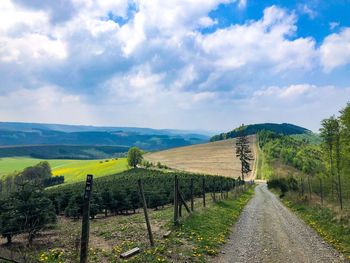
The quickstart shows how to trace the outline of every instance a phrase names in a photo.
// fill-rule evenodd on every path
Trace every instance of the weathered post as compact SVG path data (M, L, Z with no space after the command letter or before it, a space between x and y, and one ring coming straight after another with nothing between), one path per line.
M92 190L93 180L93 175L87 175L85 191L84 195L83 214L82 225L81 244L80 259L80 263L86 263L87 261L88 250L89 234L89 228L90 208L90 202Z
M177 175L175 175L174 180L174 225L178 225L179 212L178 205L178 182Z
M222 185L223 182L220 180L220 199L223 200L224 199Z
M206 207L206 201L205 197L206 199L205 184L205 178L203 178L202 181L202 188L203 202L203 207Z
M187 205L183 196L181 192L179 190L179 199L181 203L182 203L189 214L191 214L191 210L190 209Z
M214 178L213 180L213 189L214 187L213 196L213 201L216 202L216 183Z
M322 178L320 178L320 189L321 201L321 205L323 205L323 191Z
M191 178L190 185L191 202L191 211L194 211L194 185L193 178Z
M182 203L180 197L180 188L179 179L177 178L177 185L178 201L178 214L181 219L182 216Z
M143 205L144 214L147 227L148 233L149 238L151 246L153 247L154 245L154 241L153 236L149 219L148 215L147 206L147 205L144 192L143 185L141 179L139 179L138 182L139 189L140 193L140 195Z

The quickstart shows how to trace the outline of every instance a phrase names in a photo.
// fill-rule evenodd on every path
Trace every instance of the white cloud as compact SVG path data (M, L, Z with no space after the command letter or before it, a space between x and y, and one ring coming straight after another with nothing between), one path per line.
M309 69L313 67L313 62L316 57L315 44L314 40L310 38L298 38L294 40L288 40L286 37L294 34L296 29L295 24L295 15L289 14L284 10L273 6L264 10L264 16L261 20L242 25L236 25L216 31L215 33L204 36L200 35L196 38L198 46L202 46L205 55L209 57L214 63L216 67L232 69L255 65L258 67L261 65L267 66L274 71L278 72L289 69L298 68Z
M61 88L50 86L44 86L37 89L20 89L0 95L0 114L2 121L14 121L37 122L45 122L50 123L54 122L71 123L92 123L96 122L90 110L89 106L84 103L79 95L71 94L64 92Z
M337 28L340 24L339 22L333 22L335 21L331 22L330 21L329 26L330 30L333 30Z
M317 88L313 85L305 84L299 84L297 85L291 85L287 87L278 87L274 86L266 88L267 89L259 90L255 91L253 96L258 96L256 97L263 96L274 96L285 99L289 99L296 98L309 92Z
M246 8L247 4L247 0L239 0L238 5L239 8L242 9Z
M350 61L348 28L327 37L319 50L313 37L297 37L297 13L274 6L265 9L262 18L234 25L204 34L200 31L219 22L207 15L219 5L235 2L240 9L246 8L247 0L181 0L175 1L153 0L58 0L54 3L38 2L32 6L25 0L0 0L0 76L3 83L0 89L0 115L15 120L28 120L35 117L32 121L71 122L84 120L85 123L169 127L211 128L216 129L226 124L232 126L230 120L239 118L238 124L245 121L238 116L250 118L251 110L240 106L240 99L246 102L252 107L259 107L278 119L290 109L283 111L271 106L270 101L281 107L280 101L295 107L305 107L303 98L319 95L315 90L325 92L332 98L332 93L345 95L343 90L313 86L308 84L289 85L285 87L284 83L303 83L310 73L317 74L320 69L320 61L323 68L329 71ZM260 96L267 104L256 102ZM67 7L71 7L70 13L66 15ZM262 86L267 88L253 92ZM313 105L311 100L305 105ZM30 105L26 109L20 105ZM38 110L45 109L46 113Z
M267 122L289 122L297 124L316 131L319 129L321 120L337 113L340 109L346 105L350 96L350 88L338 88L334 86L320 86L304 83L306 84L298 84L287 86L262 88L256 91L251 98L248 98L241 101L237 112L244 114L242 120L248 123Z
M341 66L346 65L350 63L350 28L344 28L341 32L332 34L326 37L323 42L320 48L320 52L321 62L326 72L330 72L335 68Z

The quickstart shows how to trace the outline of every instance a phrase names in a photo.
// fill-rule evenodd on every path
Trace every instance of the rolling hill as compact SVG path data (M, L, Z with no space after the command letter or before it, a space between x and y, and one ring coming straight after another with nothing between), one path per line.
M149 151L160 150L206 142L209 140L209 136L190 131L172 130L159 130L147 128L119 127L107 127L81 126L54 124L23 123L5 122L0 122L0 153L0 157L29 156L39 158L68 158L87 159L106 158L109 156L119 156L120 153L124 153L132 146L136 146L144 150Z
M263 123L259 124L244 125L244 130L246 135L251 135L256 134L261 131L263 130L267 130L278 133L278 134L289 135L302 134L311 133L311 131L305 128L295 125L287 123L278 124L274 123ZM214 136L210 139L211 142L216 141L228 139L233 138L239 137L239 133L238 128L235 129L226 133L222 133Z
M198 173L202 173L214 175L219 175L231 177L240 177L240 161L235 155L234 149L235 139L230 139L221 141L207 143L171 149L152 153L145 154L144 158L149 161L156 164L158 162L166 165L171 168L184 171ZM256 153L255 140L256 140L255 136L250 136L251 146L255 160ZM255 176L255 172L254 171L245 179L249 179ZM255 162L253 162L253 167L255 167Z

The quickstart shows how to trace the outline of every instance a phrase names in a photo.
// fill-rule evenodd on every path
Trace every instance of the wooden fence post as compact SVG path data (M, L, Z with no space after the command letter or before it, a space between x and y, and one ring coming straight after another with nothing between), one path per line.
M203 207L206 207L206 199L205 184L205 178L203 178L202 181L202 188L203 202Z
M148 233L149 238L151 246L153 247L154 245L154 241L153 236L149 219L148 215L147 206L147 205L144 192L143 185L141 179L139 179L138 182L140 194L143 205L144 214L147 227Z
M220 181L220 197L221 195L220 199L223 200L224 198L223 194L222 185L222 183L224 182Z
M179 190L179 198L181 202L184 206L189 214L191 214L191 210L190 209L187 205L183 196L182 195L182 194Z
M213 201L216 202L216 183L214 178L213 180L213 185L214 187L213 186L214 189L212 197L213 195Z
M321 205L323 205L323 191L322 178L320 178L320 189L321 201Z
M85 191L84 196L83 215L82 222L81 245L80 258L80 263L86 263L87 261L88 252L89 232L90 207L90 202L92 190L93 180L93 175L87 175Z
M179 210L178 214L181 219L182 216L182 203L180 197L180 187L179 180L177 177L177 185L178 201L178 210Z
M191 211L194 211L194 185L193 178L191 178L190 186L191 202Z
M177 175L175 175L174 180L174 225L178 225L179 216L178 199L178 182Z

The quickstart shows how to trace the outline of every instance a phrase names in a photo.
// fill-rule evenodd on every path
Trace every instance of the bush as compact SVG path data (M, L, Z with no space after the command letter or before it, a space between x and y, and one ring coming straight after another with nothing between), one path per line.
M274 178L272 179L267 182L268 187L271 188L277 189L281 191L281 195L280 196L281 198L285 196L286 192L290 191L297 191L298 189L298 184L295 178L291 177L287 178Z

